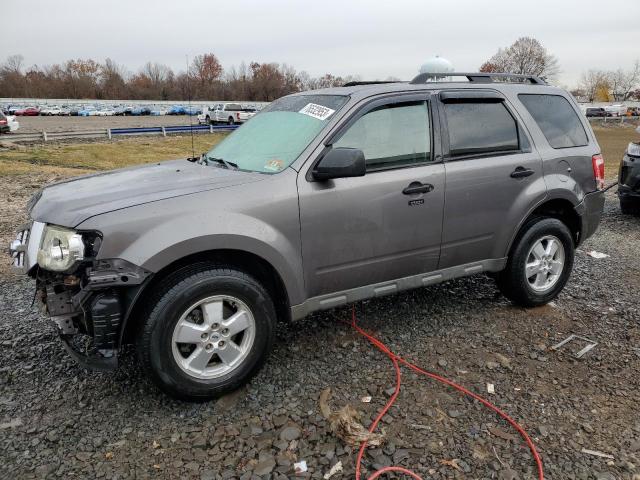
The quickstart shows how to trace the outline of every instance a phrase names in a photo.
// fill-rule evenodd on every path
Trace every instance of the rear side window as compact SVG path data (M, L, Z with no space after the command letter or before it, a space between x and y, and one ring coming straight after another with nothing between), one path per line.
M465 100L444 103L449 136L450 152L452 156L462 155L498 153L519 150L519 141L518 128L515 120L502 102L487 102Z
M583 126L575 110L566 98L558 95L528 94L518 94L519 99L537 123L552 148L557 149L584 146L588 144L588 139Z

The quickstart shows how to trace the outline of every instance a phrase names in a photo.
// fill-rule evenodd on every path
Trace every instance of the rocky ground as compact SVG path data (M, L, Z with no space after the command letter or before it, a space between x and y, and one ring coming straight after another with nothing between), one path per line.
M0 478L99 478L112 479L175 478L213 479L294 478L294 462L306 461L308 470L297 477L321 478L339 461L344 469L331 478L353 478L356 451L334 435L318 409L319 393L328 386L333 390L332 408L350 404L361 413L366 426L389 397L394 377L390 361L341 321L350 318L350 309L331 310L279 329L277 345L267 364L247 388L212 403L192 404L174 401L159 393L144 376L130 351L123 355L121 368L114 373L96 373L79 368L63 350L49 321L32 307L33 283L4 271L0 275ZM597 234L579 249L571 282L555 303L533 310L515 308L499 295L490 278L478 276L355 305L360 325L383 339L393 350L484 395L516 419L529 432L541 453L547 479L640 479L640 330L638 296L640 289L640 219L621 215L613 194L609 192L603 224ZM535 479L534 461L519 434L483 406L443 386L405 371L400 398L380 425L386 440L381 447L368 449L363 463L368 473L384 465L399 465L413 469L424 478ZM2 242L8 239L28 192L36 188L39 179L23 186L0 186L12 203L2 214ZM571 357L582 345L569 345L556 353L549 348L572 332L584 335L600 343L580 361ZM611 256L598 260L586 254L593 249ZM611 458L581 452L585 449L601 452ZM487 382L495 386L495 394L487 394ZM372 396L370 404L361 402L364 396Z

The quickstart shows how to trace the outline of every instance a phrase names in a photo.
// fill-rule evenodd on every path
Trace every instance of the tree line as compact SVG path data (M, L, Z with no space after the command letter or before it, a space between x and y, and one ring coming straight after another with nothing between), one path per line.
M298 71L286 64L250 62L224 69L214 53L206 53L194 57L186 71L174 72L169 66L155 62L148 62L136 72L132 72L108 57L103 63L90 59L72 59L60 64L26 67L22 55L11 55L0 66L0 97L25 98L122 99L151 100L215 100L230 99L246 101L269 101L294 92L342 85L349 81L360 80L359 76L335 76L328 73L319 77L311 77L306 71ZM534 37L521 37L508 47L501 48L478 68L482 72L506 72L540 76L553 84L560 71L559 60ZM589 101L622 101L640 99L640 63L638 59L631 68L612 71L592 70L583 73L579 86L570 92L579 99ZM398 80L389 76L386 80Z
M305 71L297 71L287 64L251 62L224 70L215 53L196 55L191 62L187 71L174 72L169 66L155 62L148 62L136 72L131 72L110 58L101 63L91 59L72 59L60 64L26 67L23 55L10 55L0 66L0 97L17 98L125 99L148 100L205 100L228 99L251 101L269 101L294 92L342 85L347 81L359 80L356 76L341 77L328 74L318 77L312 77Z

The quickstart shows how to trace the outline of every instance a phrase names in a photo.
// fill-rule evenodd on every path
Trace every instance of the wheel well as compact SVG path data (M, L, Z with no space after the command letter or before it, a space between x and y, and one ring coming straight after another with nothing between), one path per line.
M553 199L555 200L550 200L537 207L530 215L525 222L534 217L541 216L556 218L564 223L570 230L575 245L577 246L580 240L581 230L581 220L573 205L570 201L562 199Z
M125 323L122 339L122 343L128 343L132 342L141 323L144 309L154 293L156 287L169 275L181 269L197 263L209 262L228 267L235 268L251 275L267 289L274 303L278 320L283 321L291 321L291 316L289 299L283 280L273 266L267 261L255 254L240 250L224 249L196 253L180 259L168 265L156 273L132 301Z

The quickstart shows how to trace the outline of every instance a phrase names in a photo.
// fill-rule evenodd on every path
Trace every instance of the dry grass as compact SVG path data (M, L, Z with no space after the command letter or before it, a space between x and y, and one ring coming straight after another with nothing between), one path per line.
M638 141L639 136L632 127L626 126L614 126L602 127L598 126L593 128L602 152L605 162L605 170L607 179L610 180L617 178L619 166L627 146L632 141Z
M115 169L131 165L155 162L162 160L191 156L191 138L187 136L171 136L165 137L130 138L109 142L101 142L66 144L53 144L29 146L23 149L0 150L0 176L28 174L32 172L45 173L55 175L72 176L94 171ZM215 133L194 135L194 151L198 154L208 150L223 138L224 134Z
M67 177L100 170L108 170L136 164L155 162L175 158L184 157L191 154L191 138L187 136L132 138L109 142L100 142L69 144L52 144L31 146L18 150L0 150L0 176L36 173ZM605 127L597 126L594 130L606 162L607 177L611 179L616 177L619 164L628 143L638 139L638 135L631 127L609 126ZM221 140L225 134L199 134L194 136L195 154L206 151Z

